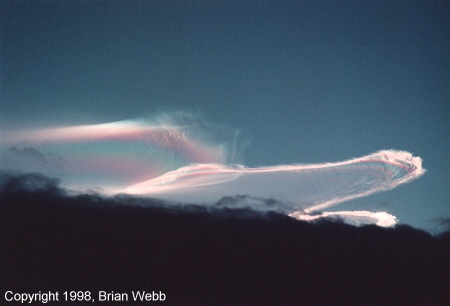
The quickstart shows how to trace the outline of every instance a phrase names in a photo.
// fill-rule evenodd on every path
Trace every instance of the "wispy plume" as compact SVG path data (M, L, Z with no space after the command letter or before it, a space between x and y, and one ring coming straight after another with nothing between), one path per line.
M373 213L364 211L315 213L340 203L379 192L389 190L418 178L425 173L421 158L404 151L384 150L369 155L335 163L282 165L266 167L252 168L239 164L236 136L237 131L228 127L210 123L189 113L175 115L165 114L146 120L128 120L110 123L7 132L1 135L3 168L25 172L35 168L47 175L61 177L68 188L76 189L93 189L109 194L124 193L159 198L180 203L198 203L208 206L220 205L224 207L246 207L256 210L275 210L303 220L315 220L322 217L338 217L354 224L374 223L383 226L396 224L396 218L382 212ZM49 156L57 156L64 160L64 169L49 166ZM33 168L33 163L41 167ZM15 162L9 157L14 156Z
M370 155L341 162L305 165L286 165L256 168L247 168L243 166L228 166L216 164L199 164L187 166L124 189L126 193L145 195L182 202L202 201L204 204L217 202L222 196L243 195L266 199L278 199L276 208L296 218L304 220L314 220L320 217L338 216L354 224L361 224L374 223L381 226L390 226L396 223L396 217L383 213L373 213L362 211L324 213L320 215L309 216L309 214L346 201L366 196L378 192L392 189L402 184L412 181L425 173L421 159L403 151L385 150ZM266 210L265 202L251 201L245 197L249 208Z

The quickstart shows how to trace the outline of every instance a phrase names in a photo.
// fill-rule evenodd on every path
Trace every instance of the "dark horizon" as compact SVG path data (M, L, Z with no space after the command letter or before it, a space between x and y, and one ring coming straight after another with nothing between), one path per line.
M259 212L248 209L209 208L199 205L173 205L161 200L126 196L106 197L95 194L70 195L58 186L58 181L38 174L23 175L2 175L0 195L1 237L1 280L2 296L7 292L36 292L76 290L90 291L96 299L100 290L109 293L126 293L131 297L132 291L163 292L166 298L165 303L189 305L266 305L280 304L337 305L348 304L383 305L387 304L444 305L450 302L448 287L450 283L450 230L435 236L406 225L384 228L372 225L357 227L334 220L306 223L275 212Z

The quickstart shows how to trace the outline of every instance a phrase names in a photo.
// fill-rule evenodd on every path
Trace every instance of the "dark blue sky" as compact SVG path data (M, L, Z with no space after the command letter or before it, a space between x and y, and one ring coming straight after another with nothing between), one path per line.
M430 229L436 226L432 219L450 217L450 119L450 6L448 1L294 1L285 3L244 1L4 1L0 4L1 66L0 118L3 128L106 122L151 115L164 111L190 111L201 114L211 122L229 125L238 129L245 144L242 162L249 166L337 161L360 156L384 149L405 150L423 158L427 173L420 179L397 189L340 205L339 209L385 210L406 223Z

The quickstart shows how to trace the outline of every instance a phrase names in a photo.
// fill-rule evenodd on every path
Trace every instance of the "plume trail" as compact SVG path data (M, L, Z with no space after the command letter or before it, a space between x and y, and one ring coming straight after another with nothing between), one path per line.
M137 121L121 121L111 123L91 125L64 127L25 131L8 134L4 141L7 143L15 142L18 138L23 142L41 144L60 142L61 143L86 142L104 141L108 140L113 141L136 141L180 152L186 155L189 159L206 162L214 162L222 159L222 153L217 149L198 143L188 137L185 130L182 126L153 125Z
M112 123L6 132L0 134L0 163L3 170L18 170L24 172L37 172L62 178L68 188L77 190L96 189L108 194L125 193L143 196L155 197L180 203L191 203L229 207L244 206L259 210L277 210L298 219L311 221L323 217L342 218L354 224L375 223L382 226L395 225L396 218L385 213L375 213L363 211L349 212L324 212L318 216L317 212L342 202L366 196L378 192L389 190L418 178L425 173L421 158L404 151L386 150L341 162L305 165L299 164L252 168L234 164L229 154L236 151L234 139L230 140L230 133L222 137L209 124L200 124L191 118L170 117L166 116L162 121L121 121Z
M255 168L246 168L242 166L229 167L217 164L200 164L187 166L141 183L126 188L125 192L134 194L147 195L180 202L202 201L206 203L215 203L223 196L240 195L247 195L260 198L275 199L284 203L281 208L284 212L293 214L296 210L308 213L324 209L342 202L369 195L374 193L391 189L420 177L425 171L422 167L422 160L418 157L413 157L410 153L402 151L387 150L342 162L305 165L289 165ZM291 216L299 216L298 212Z

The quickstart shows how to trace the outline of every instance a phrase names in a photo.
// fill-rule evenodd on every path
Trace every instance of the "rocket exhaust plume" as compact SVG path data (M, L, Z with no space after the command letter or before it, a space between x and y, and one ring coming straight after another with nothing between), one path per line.
M384 150L365 156L335 163L283 165L266 167L250 168L233 163L232 154L235 144L231 133L221 139L209 136L218 131L207 130L212 126L198 124L195 120L177 120L173 116L170 120L159 120L155 122L139 121L123 121L104 124L63 127L7 132L1 135L2 152L0 156L3 167L12 170L38 172L61 177L68 187L74 189L95 189L106 194L123 193L159 198L180 203L194 203L210 206L248 207L257 210L274 210L285 213L297 219L312 221L322 217L338 217L355 224L375 223L381 226L391 226L397 222L396 218L383 212L372 213L367 211L314 213L340 203L379 192L389 190L418 178L425 173L421 158L404 151ZM233 201L221 201L225 197L235 197Z

